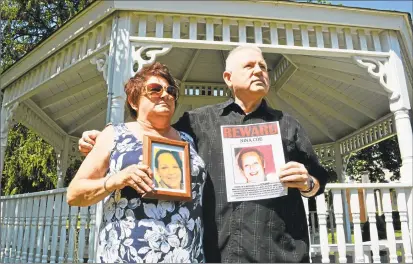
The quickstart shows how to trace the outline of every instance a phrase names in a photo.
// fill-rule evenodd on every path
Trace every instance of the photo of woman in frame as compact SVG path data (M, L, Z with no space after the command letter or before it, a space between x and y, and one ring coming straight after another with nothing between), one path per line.
M175 151L161 148L154 148L154 158L153 162L154 164L154 168L155 188L161 189L184 190L183 175L182 157L182 152Z

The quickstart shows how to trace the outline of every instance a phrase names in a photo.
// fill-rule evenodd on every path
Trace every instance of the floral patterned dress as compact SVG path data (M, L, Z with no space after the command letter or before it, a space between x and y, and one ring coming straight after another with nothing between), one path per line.
M188 202L153 200L155 199L141 199L139 194L132 187L126 187L121 190L117 190L104 199L103 216L99 237L98 252L98 259L105 263L113 263L117 262L124 263L153 263L158 262L169 263L184 262L188 263L204 262L204 256L202 242L203 233L202 210L202 191L206 176L204 162L196 152L191 137L180 131L181 139L190 142L190 154L192 185L192 201ZM142 142L136 138L124 124L114 125L115 137L115 145L111 153L108 176L116 173L130 165L135 164L142 160Z

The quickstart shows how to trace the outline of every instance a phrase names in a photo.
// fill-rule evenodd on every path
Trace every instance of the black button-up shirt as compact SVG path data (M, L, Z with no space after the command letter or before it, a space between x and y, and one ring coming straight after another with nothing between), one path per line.
M300 193L297 189L289 188L287 196L277 198L242 202L227 202L225 179L225 162L223 155L220 125L235 125L261 123L267 121L279 121L286 163L290 161L296 161L304 164L311 175L318 179L321 187L319 193L323 192L328 176L326 170L320 165L307 135L296 119L286 113L270 108L264 100L255 111L247 115L232 99L221 104L207 106L185 113L181 119L173 126L177 129L189 133L194 139L200 155L205 161L208 174L203 196L204 238L204 249L207 262L309 262L309 244L308 231L304 207Z

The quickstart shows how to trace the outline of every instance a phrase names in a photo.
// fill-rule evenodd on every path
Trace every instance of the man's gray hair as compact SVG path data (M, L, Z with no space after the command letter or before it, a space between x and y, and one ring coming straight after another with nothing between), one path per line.
M260 48L255 45L251 44L246 44L238 46L237 47L231 50L227 57L226 61L226 65L225 70L227 71L231 71L232 69L232 61L236 53L243 50L253 50L259 52L261 55L262 53L262 52Z

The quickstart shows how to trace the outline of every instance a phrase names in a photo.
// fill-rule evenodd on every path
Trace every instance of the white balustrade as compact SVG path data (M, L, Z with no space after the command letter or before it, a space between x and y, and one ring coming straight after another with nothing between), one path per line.
M403 261L409 264L412 260L412 252L408 222L406 199L405 193L411 186L399 183L373 184L327 184L325 193L315 197L316 209L305 205L308 216L310 242L311 244L310 252L314 262L328 263L334 261L342 263L349 262L359 263L366 262L386 262L395 263ZM1 262L8 263L30 263L34 262L53 263L87 262L94 263L95 248L94 250L96 206L78 208L69 206L66 201L65 188L51 191L3 197L1 201L1 221L2 234L1 249L2 255ZM344 229L346 225L345 221L352 218L351 241L346 241ZM351 216L345 216L346 212L343 206L347 199L344 195L348 191L349 195L349 209ZM379 231L384 228L381 222L375 219L385 219L386 237L379 236ZM368 232L370 240L362 241L366 237L364 232ZM369 228L364 223L367 215ZM384 217L379 215L380 210L384 213ZM400 220L394 217L400 214ZM307 199L303 199L306 204Z
M381 52L384 40L379 37L378 33L380 29L366 30L362 28L350 27L345 27L327 24L323 25L317 24L311 24L303 22L287 23L281 21L257 18L252 19L248 18L236 17L202 16L190 14L156 14L145 12L134 12L131 20L132 28L137 28L137 32L131 32L131 36L146 37L198 40L200 41L248 43L263 44L282 45L296 47L316 47L322 49L332 49L336 50L340 49L370 51L377 51Z
M82 263L86 260L90 263L95 263L93 257L95 253L93 247L94 236L90 236L94 233L95 212L94 211L95 206L81 208L79 213L79 207L70 207L66 202L66 189L58 189L49 191L1 197L1 263L64 263L73 262Z
M316 197L316 208L309 208L308 221L310 225L309 230L311 246L310 252L313 262L329 263L334 256L336 262L371 263L389 262L394 263L412 263L412 248L409 231L405 190L413 187L399 183L389 183L339 184L327 184L325 193ZM345 241L344 224L345 219L351 222L351 241ZM348 205L351 216L344 217L343 202L347 200L344 194L347 190L349 197ZM376 190L380 190L381 195L376 195L380 203L376 202L375 195L380 193ZM381 209L384 215L378 214ZM365 224L368 220L368 229ZM401 215L399 220L396 216ZM337 240L333 239L336 235Z
M313 147L315 152L320 160L323 161L325 161L334 160L335 156L334 145L334 143L329 143L325 144L322 144L316 145Z
M184 85L184 95L187 96L200 96L221 97L229 97L231 93L230 89L224 84L216 83L198 83L186 82Z

